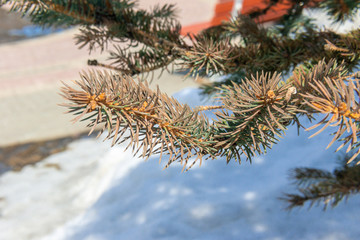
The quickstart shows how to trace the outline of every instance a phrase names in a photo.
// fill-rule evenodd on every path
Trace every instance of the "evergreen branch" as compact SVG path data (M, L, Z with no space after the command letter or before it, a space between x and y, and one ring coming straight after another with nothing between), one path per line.
M233 18L229 21L222 24L222 30L224 36L229 36L234 38L240 35L243 39L245 45L252 44L256 44L260 43L269 45L273 44L273 41L269 35L267 30L263 27L256 23L254 20L247 16L243 15L238 15L237 17Z
M174 8L170 5L156 8L150 12L142 10L135 10L133 4L127 3L130 1L116 1L102 0L97 4L93 0L81 1L55 0L57 1L43 0L46 7L42 7L42 11L33 14L38 16L39 21L44 17L43 21L52 24L58 18L57 24L64 22L74 23L80 23L84 26L76 42L82 47L89 45L90 51L98 45L103 51L110 42L124 42L129 41L131 47L138 43L143 44L149 48L156 50L157 54L152 57L149 55L141 61L154 62L160 59L171 59L171 61L165 61L156 66L142 68L145 70L157 68L166 68L165 64L177 59L182 59L182 66L190 69L190 73L195 76L218 73L225 74L232 74L242 69L247 72L252 73L259 71L288 71L300 63L307 61L318 61L324 58L328 60L334 58L345 60L348 65L349 69L357 64L359 57L360 35L357 30L350 34L336 34L330 31L316 31L311 28L293 38L284 38L280 40L277 35L271 35L270 31L258 27L253 21L248 18L240 16L229 23L225 23L215 30L219 33L211 37L209 31L192 38L193 44L188 46L179 35L181 27L175 19ZM326 48L328 41L337 46L344 43L351 54L338 53ZM237 36L242 36L239 45L228 39L235 40ZM31 1L24 1L27 5L41 6ZM74 22L69 20L73 14ZM123 67L115 66L115 68L124 69ZM64 16L63 22L59 14Z
M0 0L0 6L7 4L10 4L10 11L11 11L21 12L23 17L24 16L27 14L29 14L29 16L32 16L41 11L41 7L39 4L35 4L38 2L36 0L30 1L22 1L4 0Z
M316 204L324 204L324 211L329 204L333 207L337 206L339 202L351 195L360 193L360 165L347 165L348 157L345 155L342 165L334 170L333 173L324 170L309 168L297 168L292 171L290 178L295 180L295 183L298 187L299 194L287 194L281 199L285 201L289 204L287 208L290 209L297 207L303 206L306 202L310 202L310 207Z
M355 16L356 12L360 7L360 1L356 0L324 0L319 3L319 7L323 8L328 14L330 16L336 21L339 22L343 22L348 19L352 19Z
M201 162L204 156L207 158L215 158L217 154L217 150L212 147L213 143L211 135L207 131L210 127L207 118L193 111L186 105L181 104L159 91L154 92L142 83L136 84L131 78L124 75L112 74L108 72L90 72L90 74L81 74L81 81L75 82L82 90L77 90L67 85L62 88L62 95L73 104L62 105L70 108L70 112L78 115L74 120L75 122L83 118L86 114L91 113L89 127L91 127L90 133L100 124L104 124L101 132L108 130L107 139L113 139L112 144L121 143L130 140L127 147L132 147L134 154L140 153L142 157L149 157L153 154L160 153L160 160L163 154L169 155L167 167L174 161L179 161L184 165L184 169L192 167L197 161ZM188 164L191 157L195 157L192 163Z
M23 15L27 14L34 23L46 26L72 25L81 23L88 24L94 24L95 20L94 16L95 6L91 3L86 0L66 1L68 0L30 0L8 1L3 1L4 2L9 2L11 5L11 11L15 11L22 12Z
M306 61L312 61L316 62L324 58L328 60L335 58L340 61L345 60L348 65L348 69L356 65L359 59L358 54L356 58L344 56L323 47L327 44L324 39L334 42L343 41L343 42L348 41L360 43L360 39L354 31L354 35L339 35L330 31L326 32L312 32L304 33L293 39L291 38L282 38L281 40L274 37L271 46L268 47L266 40L263 46L262 43L258 44L249 44L243 47L239 47L236 52L239 57L235 60L236 66L253 71L256 69L261 68L267 71L273 71L277 70L286 71L300 63Z
M346 153L355 148L358 144L359 129L358 124L360 120L360 105L356 97L360 97L359 92L360 87L358 79L353 79L354 74L345 76L344 65L337 66L336 61L331 61L328 65L321 61L310 74L298 75L294 76L294 81L299 90L299 94L307 107L310 107L315 112L327 115L318 123L306 130L310 130L322 125L323 127L311 136L310 138L320 133L329 126L336 127L337 129L331 142L327 147L328 148L336 141L340 139L346 131L351 134L342 139L343 143L336 151L340 150L344 146L349 143ZM348 160L351 161L360 153L360 149ZM324 76L327 72L329 76ZM306 82L302 80L307 79Z
M227 157L227 162L233 157L240 162L240 155L234 154L236 149L240 149L250 161L256 153L261 154L268 148L271 148L271 144L277 142L277 138L282 136L281 132L285 130L287 125L295 118L298 111L297 106L292 104L291 96L288 91L292 91L290 84L280 84L281 80L280 74L275 73L272 75L268 73L262 74L243 79L242 84L233 84L233 86L223 86L225 91L219 97L226 111L216 113L218 119L215 123L218 132L214 138L217 142L215 147L225 149L224 155Z
M308 187L314 184L317 184L322 181L330 181L333 177L332 173L328 171L311 168L294 168L290 173L290 179L294 180L294 184L295 184L300 187Z
M349 60L355 62L359 59L360 53L360 47L359 47L357 39L360 39L360 32L355 30L347 34L347 37L342 38L338 40L339 41L333 43L325 39L327 43L324 47L326 51L327 50L331 51L340 52L340 55L351 59Z
M229 45L229 40L224 40L217 43L210 39L205 36L201 35L191 39L193 43L191 50L186 51L182 58L182 65L184 69L189 69L189 75L195 76L204 75L212 75L217 73L228 72L233 66L229 65L229 62L237 56L231 56L232 49L230 43Z
M102 53L107 47L110 41L114 42L115 41L116 41L113 36L106 28L102 27L88 26L86 26L79 29L80 33L75 35L75 40L76 40L75 44L78 45L80 49L88 45L89 53L90 53L98 47L99 47Z
M280 135L280 130L284 130L286 125L295 117L296 107L284 102L292 102L287 93L291 90L290 84L279 86L280 75L276 74L272 76L265 74L254 77L242 86L234 86L234 89L228 89L228 94L221 97L223 105L211 107L199 107L192 110L185 105L181 105L176 101L159 92L154 93L145 85L141 83L137 84L129 77L116 74L94 72L81 75L82 80L76 82L82 90L76 90L66 85L62 90L64 97L73 103L65 106L70 107L70 111L78 115L73 121L78 121L89 113L98 112L91 116L91 133L98 124L104 123L103 130L108 129L108 138L113 138L113 144L130 140L129 146L133 146L133 150L136 154L142 148L142 157L148 157L155 153L167 153L169 157L168 165L178 160L186 167L190 158L196 156L195 160L189 167L205 156L213 159L219 156L226 156L229 162L233 155L240 161L240 155L244 154L250 161L253 155L260 152L276 140L274 135ZM211 126L207 119L200 112L206 110L212 110L226 107L226 112L233 111L233 117L217 112L218 120ZM256 98L249 103L250 98L254 93ZM129 136L125 135L126 129L130 131ZM254 89L246 88L249 83Z
M87 1L88 0L81 0L75 1L73 4L70 0L67 4L66 1L55 1L43 0L43 5L44 10L50 10L57 13L62 14L64 15L89 24L94 24L96 19L92 16L94 16L95 6ZM37 17L41 16L41 14L37 12L36 17Z
M199 112L202 111L209 111L213 110L222 109L225 107L223 106L199 106L195 108L195 111Z
M348 76L348 70L343 62L339 64L336 60L332 59L327 62L323 59L317 63L318 64L313 65L309 63L308 64L304 64L295 69L291 78L295 86L299 92L308 93L312 92L312 87L309 85L313 83L314 79L321 81L326 78L335 79L341 78L342 80L346 76Z
M314 28L306 27L302 33L291 37L287 37L274 35L272 30L266 29L259 27L249 18L243 16L239 16L235 19L222 25L222 28L218 29L221 33L219 42L223 38L231 36L233 38L240 37L241 41L239 46L231 46L231 51L236 58L234 62L237 68L228 68L239 70L240 68L254 72L263 70L266 71L286 71L300 63L307 61L312 61L316 62L324 58L328 60L335 58L340 61L345 60L350 69L357 64L359 59L358 48L360 42L359 34L359 30L355 30L349 34L339 34L329 31L316 31ZM356 53L351 55L339 54L326 47L329 41L339 45L346 45L345 48L350 49L351 52ZM227 75L233 72L228 70Z
M67 0L24 0L20 1L2 0L2 4L9 2L13 4L12 10L23 12L24 14L29 13L35 23L49 25L74 24L93 25L106 27L111 34L116 38L126 38L138 41L145 44L161 46L168 50L178 47L178 44L183 44L180 38L180 27L177 21L174 19L175 15L174 7L170 4L155 8L151 13L141 10L134 10L134 4L125 0L119 1L103 0L99 1L93 0L79 0L75 1ZM73 19L73 22L69 21L69 17Z
M245 76L249 77L250 74L259 71L273 72L278 71L288 72L291 68L295 68L299 64L306 62L317 62L323 59L329 62L333 58L343 61L349 71L358 64L359 58L359 53L358 46L360 46L359 29L347 34L336 34L330 31L325 32L321 31L317 32L312 29L307 28L306 32L291 37L284 37L280 38L269 31L258 27L254 29L249 18L239 17L229 24L225 23L220 36L224 36L215 41L219 42L225 40L228 35L231 39L236 39L236 36L241 37L240 41L241 45L236 45L233 40L227 45L230 60L221 62L222 74L228 74L223 79L223 83L209 84L203 87L209 93L217 91L216 87L221 87L222 84L231 85L230 78L235 79L235 81L240 83ZM327 46L331 41L349 50L349 52L337 52ZM205 62L198 58L197 64L200 66ZM212 65L207 71L212 72L213 70ZM204 33L205 37L211 34ZM199 73L205 74L207 72L204 71ZM242 76L238 76L239 71Z
M133 52L127 52L118 47L115 46L115 51L110 51L110 56L109 60L113 60L111 65L116 67L120 71L126 74L130 75L134 75L149 72L161 68L165 68L175 60L172 55L164 55L163 52L153 48L145 47L137 51Z
M323 60L311 70L296 72L293 78L283 82L280 74L263 73L245 79L239 84L233 83L233 86L223 86L224 91L219 96L220 106L207 108L199 107L191 110L170 99L159 92L155 94L143 84L136 85L131 78L120 75L94 73L82 76L81 88L87 92L76 91L69 87L63 90L65 98L79 105L78 107L72 106L72 111L78 112L79 116L76 121L87 113L97 110L99 115L89 125L93 127L104 121L109 133L108 138L115 137L115 142L121 142L130 139L129 145L141 145L144 149L142 155L148 157L153 153L148 148L153 149L157 137L163 140L161 149L155 152L167 152L170 156L169 164L177 160L184 161L186 166L190 157L195 156L200 160L204 156L215 158L219 156L225 156L228 161L234 159L240 162L243 154L250 162L252 157L263 153L281 138L288 125L295 123L301 128L298 115L306 114L310 117L316 113L323 113L327 114L326 118L316 125L325 124L325 128L336 120L340 122L335 125L338 129L333 140L330 144L339 139L347 129L353 133L345 138L344 143L350 142L350 149L359 148L357 140L357 123L360 107L355 106L354 97L351 93L358 89L352 82L349 76L344 75L345 71L343 65L337 65L335 60L327 64ZM214 113L218 117L211 126L206 118L200 117L199 111L221 109L223 110ZM131 136L120 139L124 134L126 128L132 131ZM140 94L140 98L131 94L130 98L126 100L124 93ZM347 106L353 106L349 109L344 106L345 102L354 103ZM180 120L186 125L173 125ZM334 115L330 120L326 120L330 113ZM337 102L341 105L330 104L331 101ZM119 113L121 117L111 118ZM345 79L349 82L348 86L344 83ZM145 106L152 106L148 111ZM139 109L147 110L139 113ZM125 123L119 121L126 118ZM116 85L115 80L121 82ZM135 106L136 110L128 106ZM158 132L169 134L162 135Z
M160 67L164 68L174 60L168 60L168 62L160 64L159 63L155 64L155 62L153 65L147 64L150 66L140 66L142 65L136 63L134 64L129 61L126 61L128 63L123 63L119 66L115 66L110 64L100 63L96 59L92 60L88 60L88 65L91 66L99 66L108 69L117 71L131 76L139 74L148 73L160 68ZM126 59L121 59L125 62Z
M176 19L177 16L176 11L175 5L171 4L165 4L162 6L158 5L153 8L151 16L154 18L158 18L163 19L167 21Z
M332 18L337 22L342 22L348 19L352 19L355 15L360 6L360 1L356 0L324 0L320 1L302 0L291 0L287 1L279 0L270 0L266 1L267 5L264 9L259 9L255 8L249 15L252 19L257 19L273 9L272 8L279 4L286 4L288 8L287 13L281 18L280 22L296 21L296 20L301 14L305 8L316 8L324 10Z

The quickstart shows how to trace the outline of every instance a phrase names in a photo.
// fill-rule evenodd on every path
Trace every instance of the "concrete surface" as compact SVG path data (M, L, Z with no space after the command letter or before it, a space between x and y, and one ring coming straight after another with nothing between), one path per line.
M8 43L0 45L0 110L1 114L0 123L0 147L33 141L58 138L86 131L84 124L77 123L73 125L70 121L73 116L62 113L67 110L57 105L64 102L58 92L62 81L67 82L79 78L78 72L88 69L87 60L92 59L105 60L107 56L98 52L89 56L86 49L78 50L74 43L73 38L78 29L73 29L38 38ZM205 21L211 18L216 0L185 0L181 1L167 0L157 1L152 0L148 1L139 1L142 8L164 3L174 3L178 4L180 19L184 25ZM161 90L171 95L185 87L198 86L190 79L184 81L182 76L164 73L160 79L154 79L151 86L159 85Z

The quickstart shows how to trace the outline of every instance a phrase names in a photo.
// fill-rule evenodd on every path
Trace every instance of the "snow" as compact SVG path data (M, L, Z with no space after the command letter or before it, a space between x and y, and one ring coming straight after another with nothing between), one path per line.
M319 207L297 209L290 212L284 210L286 204L278 199L285 192L294 191L287 178L289 169L303 166L323 168L331 170L338 155L333 153L334 149L324 150L330 139L327 133L322 134L314 139L307 139L311 133L303 132L298 137L296 128L291 127L282 141L265 155L259 157L251 164L245 161L240 165L234 162L227 164L224 159L204 162L201 167L195 166L188 172L182 173L179 164L162 171L165 163L159 164L156 155L147 161L133 157L129 151L124 152L124 146L110 147L110 143L94 139L84 139L73 142L68 150L51 156L36 165L26 167L20 172L7 172L0 176L0 207L1 211L0 226L0 240L28 239L59 240L159 239L202 239L206 240L225 239L267 239L271 240L292 239L306 240L315 239L337 240L358 239L360 232L357 222L360 211L360 199L357 195L335 208L324 211ZM195 104L200 102L198 89L186 89L176 94L175 98Z

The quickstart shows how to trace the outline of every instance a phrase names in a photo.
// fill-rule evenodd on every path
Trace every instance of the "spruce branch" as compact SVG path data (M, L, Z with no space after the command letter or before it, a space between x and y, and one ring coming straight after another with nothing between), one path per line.
M337 140L344 141L336 151L338 151L348 143L347 152L359 146L358 142L360 113L359 96L359 91L360 87L358 78L354 78L358 74L348 74L343 64L338 65L334 60L327 64L323 60L313 68L314 70L308 73L299 73L294 75L294 82L299 91L299 95L303 101L303 105L310 107L309 112L315 112L325 114L325 117L315 125L306 130L311 130L322 125L322 128L310 137L316 136L329 126L337 128L333 138L327 147L328 148ZM350 163L360 153L360 149L349 159ZM341 139L346 132L350 134Z
M257 43L267 44L271 45L273 42L266 29L260 25L255 22L254 20L247 16L243 15L239 15L233 18L229 21L222 24L223 34L225 36L229 36L234 38L238 36L242 36L245 44L247 45Z
M275 143L281 138L288 125L296 123L300 129L301 125L298 117L305 114L310 118L317 113L326 114L325 118L308 130L324 125L314 136L329 126L337 127L337 131L330 144L337 140L343 141L344 145L349 143L348 151L355 148L359 150L358 135L359 106L354 96L359 96L358 90L359 86L354 74L347 75L343 64L338 65L335 60L328 63L321 61L312 68L294 71L294 77L284 81L279 73L257 73L237 84L230 86L222 86L222 91L218 97L220 105L211 107L199 107L192 109L161 93L152 91L142 83L136 84L131 77L107 72L85 74L81 75L82 81L76 83L83 89L79 92L68 86L63 89L63 96L76 105L68 105L78 116L75 121L96 110L97 114L90 115L92 131L99 123L104 123L104 129L108 130L108 138L113 138L113 144L130 140L129 146L133 146L133 150L136 154L142 148L142 157L148 157L154 153L167 153L170 157L168 165L177 160L183 162L185 169L190 158L196 155L196 159L190 167L198 160L225 156L228 163L232 159L241 162L241 154L250 161L256 155L265 153ZM201 111L222 109L215 112L216 118L212 124L200 113ZM351 132L348 136L341 138L346 131ZM129 137L125 133L127 128L130 132ZM356 157L357 151L350 160ZM160 143L161 147L155 148Z
M325 40L327 43L324 47L325 50L336 52L339 52L341 56L347 57L344 59L349 59L348 61L352 62L356 62L359 58L360 54L360 48L358 44L357 39L360 39L360 31L358 30L354 30L349 33L345 36L340 39L339 39L333 43L326 39Z
M277 73L271 74L265 72L260 75L252 76L243 80L241 84L233 84L233 86L222 86L223 91L219 98L224 107L223 112L216 112L218 119L215 123L218 132L214 138L217 142L215 146L224 149L223 155L227 156L227 162L232 158L240 161L240 155L236 153L240 151L251 161L252 157L258 154L261 154L274 143L278 141L277 137L281 137L286 127L296 116L298 109L296 105L292 104L291 93L294 90L290 84L281 83L281 75Z
M105 49L108 49L108 46L110 42L116 42L121 43L121 40L119 40L115 39L113 35L109 32L107 28L99 26L85 26L80 28L79 29L80 33L75 35L74 40L75 38L75 43L77 46L78 44L80 49L88 45L89 54L90 53L96 49L99 47L102 53Z
M320 7L325 10L328 14L330 16L336 21L339 22L343 22L348 19L353 19L356 13L360 6L360 1L356 0L324 0L319 3L319 7Z
M243 16L239 16L228 23L225 23L216 30L220 32L214 39L215 42L223 41L227 38L231 39L227 47L233 60L222 62L223 70L223 74L227 74L224 78L223 83L227 85L231 85L230 79L240 83L243 78L260 71L273 72L277 71L288 72L292 69L305 62L316 63L324 58L327 63L333 58L343 62L349 72L358 64L359 58L359 52L358 48L360 41L359 34L359 30L355 30L347 34L339 34L329 31L318 31L309 27L305 28L303 32L290 36L280 36L276 34L271 30L259 27L249 18ZM213 83L215 84L205 86L206 92L211 93L217 91L214 87L219 87L220 83ZM347 49L347 52L338 52L328 46L330 42L342 48ZM209 32L205 31L204 35L209 37L214 29ZM199 66L204 62L198 61ZM210 68L209 72L213 71Z
M189 74L193 76L205 75L209 76L214 74L228 72L231 67L235 67L228 63L238 56L231 55L232 49L228 39L221 40L223 41L216 42L211 38L209 38L205 35L201 35L191 38L193 44L191 49L185 52L185 53L182 57L182 65L184 69L189 69Z
M297 185L297 189L299 193L293 194L286 194L281 199L288 203L287 209L291 209L302 206L307 202L309 202L311 207L315 204L323 204L325 210L327 206L336 207L344 198L346 199L351 195L360 193L360 165L349 165L347 164L349 157L344 155L340 166L334 169L332 173L328 171L314 168L296 168L291 171L290 178L294 181L294 185Z
M137 51L129 52L130 51L125 51L116 46L114 51L110 51L110 56L108 59L112 61L111 65L115 67L119 71L126 74L131 75L135 75L137 74L149 72L160 68L164 69L176 59L172 55L168 55L164 54L161 50L156 49L147 47L143 47L143 48Z
M135 156L139 151L142 157L149 157L153 154L160 153L160 161L164 153L170 156L166 168L174 161L180 161L185 170L191 167L199 160L201 164L202 158L216 158L217 150L212 147L214 142L208 131L210 127L208 120L205 116L180 103L157 90L157 92L150 90L148 86L140 82L136 84L132 78L125 75L114 74L109 72L91 72L81 74L81 80L74 82L82 89L78 90L65 84L62 90L63 97L73 103L62 105L71 108L69 112L76 115L75 122L81 119L89 121L90 134L99 124L103 124L101 133L107 129L106 139L112 139L112 145L130 140L127 147L132 147ZM190 165L189 160L195 158Z
M78 24L82 26L80 34L76 38L76 43L81 47L89 46L90 51L98 47L103 51L111 44L121 49L121 55L117 50L111 57L115 64L111 69L125 70L121 65L135 66L137 70L132 74L158 68L164 69L175 60L182 60L181 66L191 69L191 74L232 74L244 70L250 74L259 71L289 71L298 64L307 61L316 62L324 58L328 61L332 58L345 61L350 69L356 65L359 59L358 48L360 41L358 31L351 34L336 34L330 31L319 31L308 26L301 34L280 39L280 35L274 35L272 31L259 27L250 18L239 16L231 21L205 31L197 36L192 37L192 44L187 44L180 35L181 26L176 20L176 12L173 5L165 5L156 7L150 11L136 9L134 3L126 0L120 1L102 0L98 2L94 0L80 1L58 0L54 1L48 0L35 1L31 0L16 1L2 0L2 3L11 2L15 7L15 11L31 12L35 22L51 25L68 24ZM132 53L125 53L128 49L139 45L153 53L143 55L139 64L127 63L123 59ZM342 45L349 50L348 54L335 52L328 48L329 41L337 46ZM291 2L293 8L302 9L307 0L301 3ZM139 66L141 62L155 63L160 61L160 64L152 64L143 68ZM114 65L103 63L104 66ZM28 9L38 9L33 12ZM118 55L118 59L113 58Z
M75 82L82 90L77 90L65 84L62 90L62 94L71 104L62 105L71 109L69 112L76 115L75 122L83 119L90 122L90 134L99 124L103 124L102 132L107 130L108 134L106 139L113 139L112 145L129 140L128 147L132 146L134 153L140 152L142 157L149 157L155 153L165 154L169 155L168 167L172 162L179 161L183 164L185 170L191 167L199 160L210 158L214 159L220 156L227 156L227 162L235 155L240 163L240 155L244 154L250 161L252 156L262 152L260 145L264 148L274 141L274 133L279 132L278 128L284 129L283 124L293 118L296 110L293 106L281 106L283 101L290 102L287 98L290 85L279 86L280 74L269 75L265 74L253 78L254 83L249 80L243 86L250 84L254 89L256 98L249 104L249 98L254 92L248 87L242 93L241 86L234 86L234 89L228 89L227 97L221 96L222 106L198 107L192 110L187 105L183 105L159 91L155 92L149 89L147 85L140 82L137 85L131 77L107 72L90 72L89 74L83 73L80 81ZM201 112L207 110L226 108L234 113L233 117L217 113L218 120L211 124ZM189 166L188 163L191 157L196 157ZM262 109L257 117L257 109ZM259 104L253 109L252 104ZM234 100L241 101L237 104Z
M93 50L97 45L103 50L108 42L116 43L130 41L131 45L140 43L150 47L163 50L165 55L169 55L169 52L175 53L183 51L187 46L180 36L180 32L181 26L175 18L175 11L173 5L165 5L161 7L156 7L150 12L139 9L135 9L135 3L125 0L119 1L103 0L99 1L93 0L80 0L76 1L64 0L41 0L37 1L31 0L13 1L5 0L1 0L2 5L9 2L13 5L12 10L22 12L30 15L32 21L37 24L49 26L70 25L74 25L79 24L83 26L80 33L76 38L78 44L82 47L89 45L89 51ZM101 34L102 30L106 31Z
M274 11L273 7L279 4L286 4L288 8L287 13L282 17L281 22L289 22L296 21L296 18L300 17L304 9L309 7L312 8L318 8L324 10L334 20L338 22L342 22L348 19L353 19L354 16L357 10L360 6L360 1L356 0L324 0L320 1L304 0L291 0L287 1L279 0L268 0L263 2L267 3L267 5L265 8L261 9L255 8L249 15L252 19L257 19L264 15L270 11Z
M82 23L93 24L96 22L94 17L95 13L95 5L85 0L70 1L64 0L58 0L54 1L48 0L24 0L14 1L2 0L1 2L2 4L9 3L11 4L11 11L15 11L22 12L24 16L26 13L34 23L45 26L73 25Z
M339 64L334 58L327 62L323 59L314 65L310 63L306 63L299 66L293 71L293 75L290 79L299 92L308 93L312 93L313 89L310 85L314 83L314 79L315 80L323 81L325 78L336 79L340 78L341 79L349 77L348 74L348 70L343 62Z

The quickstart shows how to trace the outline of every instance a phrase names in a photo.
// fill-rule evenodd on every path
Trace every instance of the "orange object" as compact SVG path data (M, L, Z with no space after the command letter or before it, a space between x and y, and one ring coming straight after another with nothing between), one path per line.
M232 0L220 0L218 4L216 5L215 10L215 14L211 21L211 26L213 26L221 24L222 21L227 20L231 17L231 13L234 3L234 1Z
M234 0L219 0L215 7L214 16L211 21L207 22L199 23L188 26L183 27L180 33L184 35L188 33L196 34L202 30L207 28L221 24L221 22L230 19L232 10L234 5ZM258 18L257 22L261 23L278 20L284 15L291 6L289 1L285 1L281 4L277 4L267 11L267 13ZM243 0L241 14L246 15L256 10L260 10L266 8L267 4L262 0ZM319 0L313 0L316 1L321 1Z
M257 22L265 22L277 20L281 18L287 11L291 6L290 4L289 6L289 1L284 1L284 3L282 4L277 4L267 11L267 13L259 18ZM267 7L267 4L262 0L249 0L243 2L241 13L245 15L250 13L256 10L263 9Z
M211 21L199 23L188 26L183 27L180 34L184 35L188 33L196 34L202 30L207 28L221 24L222 21L227 20L231 17L231 12L234 4L234 0L218 0L218 2L215 7L215 12L214 16Z

